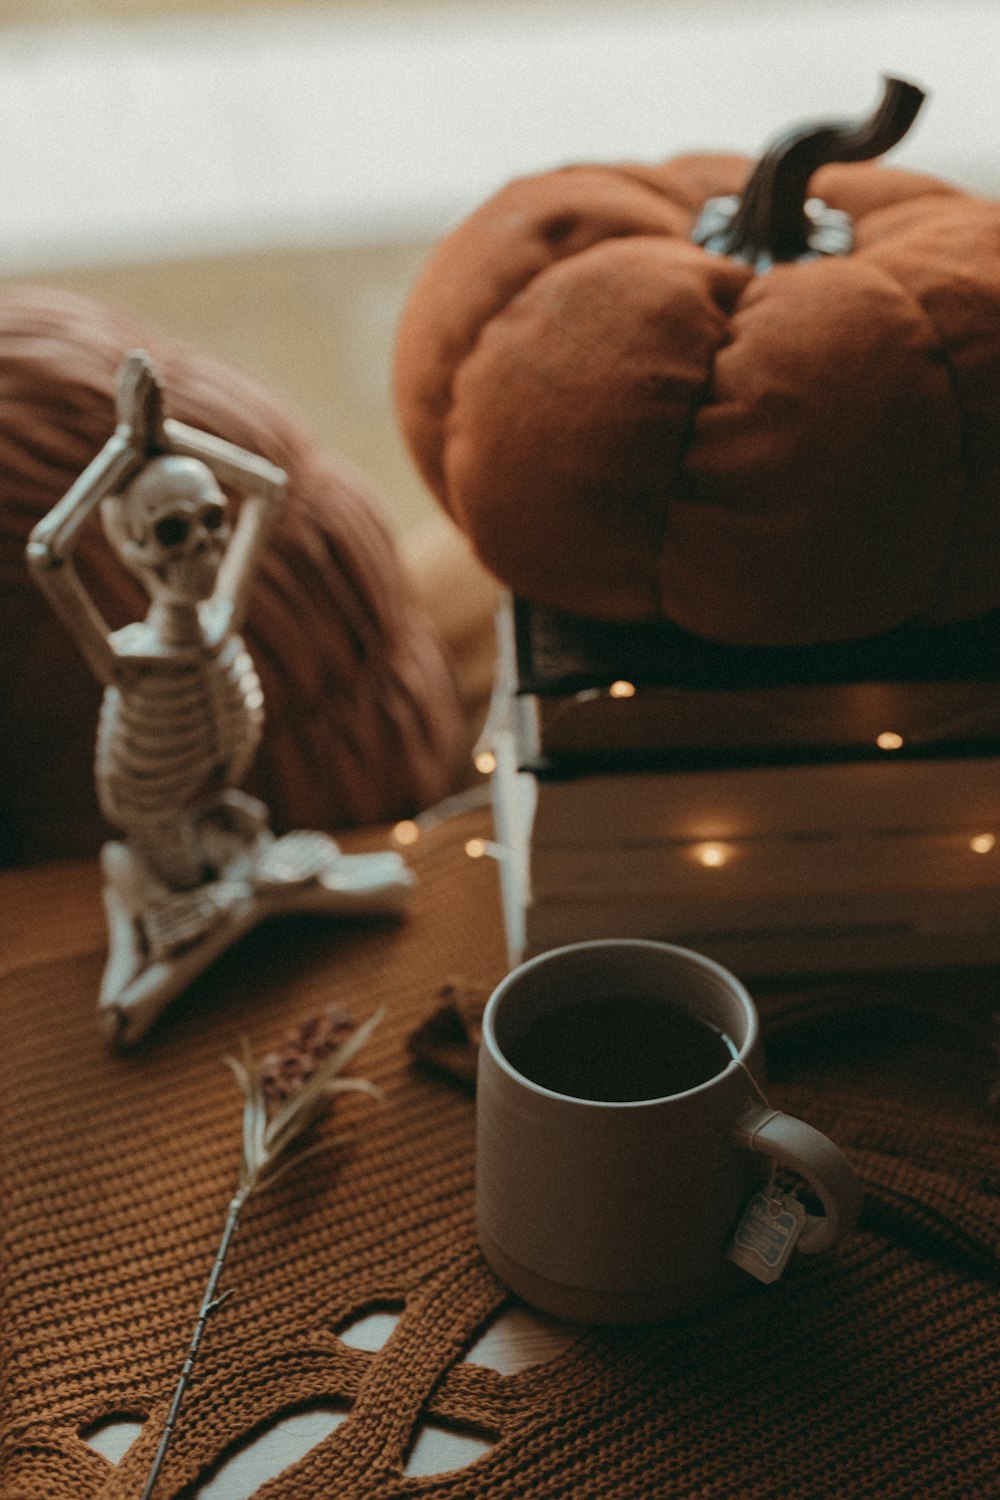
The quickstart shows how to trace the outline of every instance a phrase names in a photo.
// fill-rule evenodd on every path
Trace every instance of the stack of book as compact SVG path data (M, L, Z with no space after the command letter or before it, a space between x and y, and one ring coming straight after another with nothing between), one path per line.
M952 627L902 629L862 643L799 648L731 648L704 642L663 621L635 627L580 619L507 597L497 614L498 666L489 733L494 754L493 798L510 961L591 937L651 937L693 946L744 974L784 974L1000 961L1000 616Z

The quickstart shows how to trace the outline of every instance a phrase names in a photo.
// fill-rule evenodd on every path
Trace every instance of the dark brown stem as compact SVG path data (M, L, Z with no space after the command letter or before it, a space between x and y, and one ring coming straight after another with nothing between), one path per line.
M883 154L901 140L911 126L925 98L925 92L913 84L887 76L881 101L871 116L856 124L847 122L799 127L782 136L761 158L749 180L737 210L730 221L723 242L712 247L751 263L795 260L808 253L811 225L804 209L810 180L815 171L826 163L870 160Z
M227 1253L243 1205L253 1186L253 1182L243 1185L230 1202L220 1244L207 1283L187 1356L178 1379L157 1452L139 1500L151 1500L172 1436L182 1402L186 1392L208 1319L227 1297L229 1293L215 1294Z

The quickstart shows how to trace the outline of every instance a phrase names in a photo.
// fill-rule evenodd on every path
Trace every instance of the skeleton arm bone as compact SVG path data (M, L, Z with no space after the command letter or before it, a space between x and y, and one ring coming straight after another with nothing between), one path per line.
M284 499L287 482L285 472L265 459L217 437L168 418L163 423L164 438L169 452L201 460L213 473L220 484L227 484L241 492L245 497L233 535L220 569L213 601L224 613L227 628L239 629L245 616L254 567L274 518Z
M141 462L132 443L130 431L123 426L117 430L60 501L32 530L26 549L27 560L34 577L77 642L97 679L106 686L113 680L115 655L109 643L110 629L83 586L71 560L84 523L105 497L116 492L133 476Z
M229 484L245 493L254 492L267 497L275 504L280 503L287 481L285 471L262 457L225 440L168 417L162 425L167 450L176 454L200 459L213 472L221 484Z
M106 686L113 680L115 656L109 643L110 629L81 583L72 560L81 529L103 499L122 490L137 473L162 435L162 415L159 388L148 355L138 350L126 357L119 371L116 395L117 426L114 433L56 506L32 530L25 554L34 577L79 645L96 678Z

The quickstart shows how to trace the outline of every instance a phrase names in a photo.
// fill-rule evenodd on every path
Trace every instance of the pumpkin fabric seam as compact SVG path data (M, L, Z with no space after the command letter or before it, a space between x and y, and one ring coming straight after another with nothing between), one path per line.
M962 401L959 396L959 382L956 370L940 328L930 311L912 289L890 272L889 267L879 267L899 289L914 308L918 309L927 327L933 336L932 350L939 358L946 374L950 393L956 411L959 442L959 462L962 478L961 491L956 497L949 543L944 550L930 590L932 597L937 597L940 580L949 567L960 528L961 516L972 479L967 421Z
M577 258L588 250L614 241L650 237L639 231L613 235L609 234L589 245L565 255L554 256L546 264L535 269L501 302L479 323L472 338L453 364L448 381L440 424L442 437L439 469L447 507L453 515L447 480L449 443L454 435L447 430L455 409L455 385L466 363L477 353L488 330L511 309L513 303L541 277L556 266Z
M682 492L687 456L695 440L699 414L703 411L714 388L716 365L719 355L732 341L731 314L725 324L723 335L711 355L701 393L704 398L692 404L689 419L678 445L675 476L665 496L662 521L657 539L655 582L658 609L662 615L668 614L668 598L664 568L658 564L664 556L668 534L673 520L673 507L668 498L670 493ZM746 288L742 288L732 310L737 308ZM689 495L687 503L692 503Z
M670 195L665 188L650 180L640 163L617 163L605 162L590 164L582 163L563 169L567 171L588 170L617 179L624 179L629 183L653 194L658 201L667 203L690 217L690 229L693 229L697 218L697 212L691 208L690 204ZM747 169L749 173L751 163L747 159ZM617 237L608 235L608 239Z
M513 284L503 297L478 324L473 334L452 364L440 418L441 442L440 476L447 496L447 453L450 437L447 426L455 408L455 385L462 368L478 349L486 332L536 280L554 266L578 257L593 246L589 245L565 254L551 254L546 264L535 268L523 279ZM638 168L622 164L606 163L581 163L569 164L559 170L566 175L587 171L606 175L612 178L623 178L690 216L692 228L696 217L688 204L676 201L643 176ZM614 240L642 238L647 233L638 229L604 236L594 244L604 244Z

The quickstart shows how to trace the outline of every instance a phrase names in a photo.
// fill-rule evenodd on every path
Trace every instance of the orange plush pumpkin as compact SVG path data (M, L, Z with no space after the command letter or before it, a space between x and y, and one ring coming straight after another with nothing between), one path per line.
M438 245L412 293L397 336L396 397L401 426L426 480L492 571L517 592L561 609L624 620L665 616L691 631L724 642L774 645L861 638L910 620L937 622L973 616L1000 605L1000 207L930 177L868 164L906 130L924 96L912 86L889 79L880 109L861 126L813 128L788 135L757 165L732 155L688 155L659 166L576 166L514 181Z

